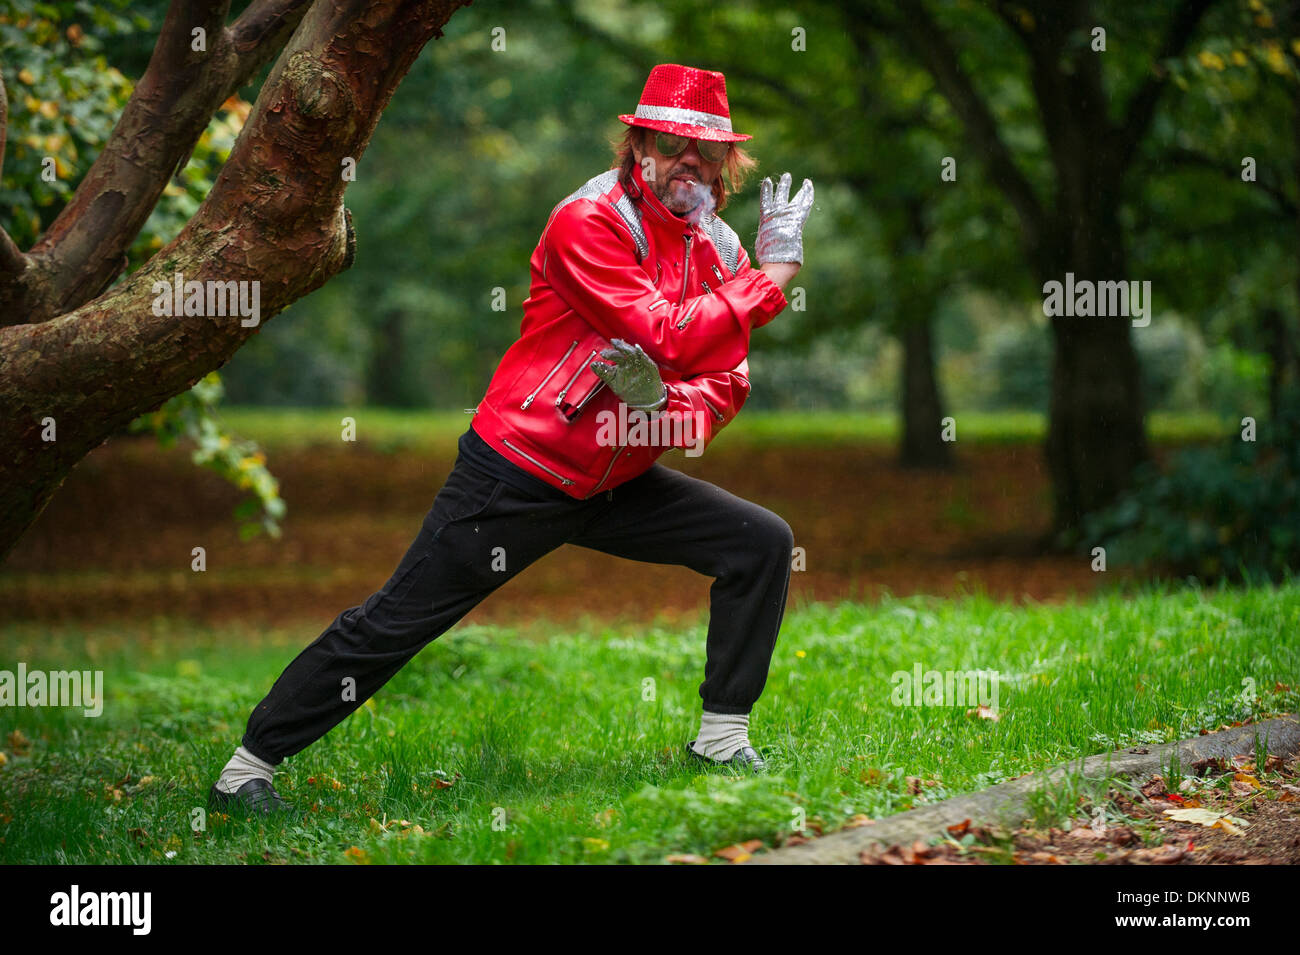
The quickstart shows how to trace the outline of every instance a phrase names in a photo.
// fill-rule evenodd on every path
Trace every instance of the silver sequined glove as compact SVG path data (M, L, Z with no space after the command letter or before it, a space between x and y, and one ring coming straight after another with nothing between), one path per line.
M667 403L667 392L656 365L639 345L632 346L620 339L614 338L611 343L614 347L602 351L601 356L614 364L605 364L594 358L588 366L599 377L631 408L649 411L657 411Z
M810 179L805 178L799 192L790 200L789 194L792 178L790 172L781 175L774 198L772 181L769 176L760 182L760 220L756 245L756 254L759 265L776 262L803 263L802 230L814 200L814 188Z

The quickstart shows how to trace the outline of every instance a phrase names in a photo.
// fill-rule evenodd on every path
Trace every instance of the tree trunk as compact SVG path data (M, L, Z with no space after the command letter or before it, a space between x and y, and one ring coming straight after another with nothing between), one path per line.
M952 467L951 444L942 440L941 423L944 413L936 372L932 332L932 319L928 316L905 323L899 334L903 348L901 403L903 433L900 448L900 463L903 467L933 469L943 469Z
M1051 324L1054 346L1046 456L1052 478L1057 531L1070 531L1078 527L1082 515L1110 503L1120 491L1128 487L1133 468L1148 457L1138 360L1130 339L1128 319L1066 317L1053 319Z
M1053 317L1050 324L1054 348L1045 457L1053 483L1055 528L1062 536L1061 544L1072 543L1084 515L1112 503L1118 494L1130 486L1133 469L1148 458L1140 365L1130 332L1133 316L1095 315L1100 309L1100 295L1094 301L1093 315L1066 314ZM1041 281L1066 283L1070 271L1076 290L1082 282L1131 282L1114 181L1105 182L1097 167L1106 168L1106 152L1095 149L1090 160L1080 156L1060 160L1061 182L1056 202L1074 212L1064 233L1054 232L1048 255L1058 263L1057 270L1046 269ZM1153 302L1144 300L1148 321L1153 317Z
M409 393L402 371L405 358L404 339L404 316L400 309L390 309L384 312L376 329L376 342L367 371L366 398L369 403L384 407L411 407L417 404Z

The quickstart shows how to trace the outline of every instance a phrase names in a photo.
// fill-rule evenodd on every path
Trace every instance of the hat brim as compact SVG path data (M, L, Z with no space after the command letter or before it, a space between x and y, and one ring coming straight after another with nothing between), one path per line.
M666 132L707 141L731 142L749 141L753 136L713 128L662 120L641 119L631 114L622 114L618 118L627 125L641 127L661 132Z

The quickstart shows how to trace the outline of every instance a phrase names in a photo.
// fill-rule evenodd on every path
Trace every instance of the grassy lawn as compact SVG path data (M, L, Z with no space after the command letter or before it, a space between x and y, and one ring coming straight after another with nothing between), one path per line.
M287 409L234 407L221 410L221 417L231 431L242 438L253 439L272 449L339 443L344 417L355 420L357 440L393 450L451 443L468 427L471 416L462 411L406 411L383 409ZM760 445L821 444L840 442L892 443L898 440L899 426L896 415L840 412L799 413L744 410L726 429L728 441ZM1042 441L1046 432L1046 416L1033 412L977 412L957 416L957 440L1024 443ZM1199 413L1153 413L1147 422L1150 435L1157 442L1212 440L1234 432L1236 423Z
M734 842L757 838L772 847L804 817L810 830L834 831L859 814L877 818L1077 757L1139 742L1172 740L1255 714L1295 710L1300 667L1300 583L1276 589L1152 591L1077 605L1012 607L976 596L956 601L919 598L789 608L765 693L751 717L751 739L769 759L770 776L743 778L701 769L681 751L697 729L705 634L646 629L559 634L540 646L509 631L463 624L431 645L375 697L319 742L281 764L276 785L287 799L311 810L305 822L279 825L209 816L201 832L191 828L198 806L241 735L249 711L313 632L254 632L158 622L85 628L0 625L0 669L95 669L104 671L103 715L87 719L79 708L0 709L0 863L662 862L669 853L709 854ZM894 706L891 673L986 668L1000 673L997 721L967 714L968 706ZM1243 680L1252 681L1262 700L1243 701Z

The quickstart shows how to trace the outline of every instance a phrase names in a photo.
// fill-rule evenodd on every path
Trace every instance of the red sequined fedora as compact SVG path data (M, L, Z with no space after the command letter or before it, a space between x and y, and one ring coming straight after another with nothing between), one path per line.
M676 64L659 64L651 70L634 114L620 114L619 119L626 124L711 141L733 142L749 140L753 136L732 132L724 75L720 72L697 69Z

